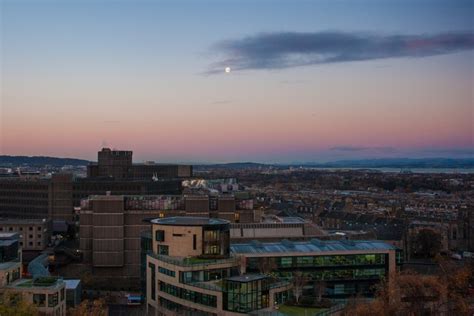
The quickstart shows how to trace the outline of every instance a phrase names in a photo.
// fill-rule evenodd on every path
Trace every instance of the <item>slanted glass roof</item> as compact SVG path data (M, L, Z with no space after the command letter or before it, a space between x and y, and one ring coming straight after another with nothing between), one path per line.
M317 239L313 239L309 241L299 241L295 242L287 240L284 240L280 242L273 242L267 243L259 242L241 243L231 244L230 248L232 252L237 254L254 253L274 253L297 252L305 253L324 252L362 251L365 250L369 251L378 250L394 250L397 248L385 242L375 240L367 241L363 240L353 241L346 241L336 240L322 241Z

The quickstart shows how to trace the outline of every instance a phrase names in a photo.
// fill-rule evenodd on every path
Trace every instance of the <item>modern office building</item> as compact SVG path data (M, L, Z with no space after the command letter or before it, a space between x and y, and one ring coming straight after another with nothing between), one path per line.
M318 289L314 287L315 283L323 283L324 289L323 296L333 299L344 299L355 295L370 296L374 294L374 286L383 278L396 271L401 262L401 251L389 244L379 241L325 240L312 239L308 241L294 241L284 240L280 242L274 242L264 243L256 241L239 244L231 244L231 252L236 256L240 256L245 258L246 271L252 273L260 272L262 259L269 260L274 268L273 274L278 278L289 280L295 271L301 271L308 280L308 285L305 289L304 294L315 295Z
M152 220L152 247L153 251L147 255L146 267L147 275L147 307L151 314L160 315L194 314L199 315L235 315L265 308L269 305L276 293L288 292L289 284L276 282L269 277L259 274L246 275L241 273L239 259L230 256L229 239L230 241L229 222L225 220L200 217L172 217L162 219Z
M108 177L116 179L136 179L169 178L187 178L192 177L192 165L158 164L151 162L140 164L133 164L132 160L133 152L131 151L126 151L112 150L108 148L104 148L98 152L98 162L88 165L87 170L87 174L89 178L104 177Z
M291 297L293 273L299 270L308 282L304 289L305 295L311 295L318 283L323 289L323 296L331 299L346 298L357 295L372 295L373 291L371 287L385 277L396 271L398 255L397 248L385 243L376 241L324 241L316 240L297 242L284 241L268 243L255 242L236 244L230 244L230 222L220 219L193 217L172 217L152 220L152 244L145 263L147 306L151 314L160 315L239 315L273 310ZM262 271L261 259L271 263L271 271Z
M90 269L97 279L104 279L103 283L118 289L138 289L140 282L140 239L143 232L149 231L151 226L147 219L174 216L199 215L208 218L212 216L218 217L222 215L234 219L234 214L253 214L253 210L237 210L235 199L229 196L219 197L211 197L207 195L198 196L176 195L148 196L109 196L92 196L82 202L79 217L80 249L83 255L83 264ZM254 220L253 215L239 217ZM211 207L210 204L215 204L216 208ZM221 203L222 198L225 202Z

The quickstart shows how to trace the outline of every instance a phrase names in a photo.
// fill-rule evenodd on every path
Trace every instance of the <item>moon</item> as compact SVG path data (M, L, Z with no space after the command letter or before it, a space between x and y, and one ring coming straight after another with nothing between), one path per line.
M225 73L230 73L231 72L231 68L230 67L226 67L225 69Z

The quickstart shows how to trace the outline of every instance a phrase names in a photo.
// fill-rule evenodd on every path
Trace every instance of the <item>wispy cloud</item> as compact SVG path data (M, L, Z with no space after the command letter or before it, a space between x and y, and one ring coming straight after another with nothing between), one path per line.
M222 41L214 45L213 49L224 56L221 60L211 65L208 70L208 74L223 72L224 67L230 67L234 70L241 70L278 69L308 65L353 61L359 61L388 58L407 57L421 57L453 53L474 48L474 32L459 32L425 35L381 35L361 33L335 32L325 31L327 32L301 33L294 32L264 33L239 39L234 39Z
M395 148L391 147L374 147L354 146L337 146L329 148L332 151L341 151L350 152L369 151L388 152L395 152L396 150Z

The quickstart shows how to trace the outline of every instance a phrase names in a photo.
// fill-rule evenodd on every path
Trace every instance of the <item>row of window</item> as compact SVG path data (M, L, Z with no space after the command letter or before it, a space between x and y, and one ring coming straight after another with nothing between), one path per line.
M175 271L167 269L163 267L158 267L158 271L163 274L171 277L175 277Z
M319 270L308 272L303 272L304 276L311 280L322 280L326 281L337 280L346 280L369 279L379 279L385 276L386 272L385 268L372 268L368 269L331 269ZM290 279L294 276L292 272L277 272L279 277L284 278Z
M204 282L223 279L232 276L238 275L239 272L237 268L225 268L223 269L213 269L209 270L191 271L180 271L179 273L180 279L180 283L185 283Z
M190 290L185 289L160 281L159 282L159 287L160 291L182 299L202 305L217 308L217 297L213 295L210 295Z
M11 227L5 226L6 227L0 226L0 231L16 231L17 227L15 227L9 226ZM33 231L34 229L35 228L31 226L27 229L30 231ZM41 226L37 226L37 230L40 231L42 230L42 228ZM18 229L19 231L23 231L23 227L19 226ZM41 238L41 235L38 235L39 238Z
M60 292L57 292L53 294L48 294L48 295L42 293L38 294L33 294L33 303L39 307L45 307L46 305L46 297L47 295L48 302L48 307L54 307L58 305L60 301L64 301L65 297L65 290L63 287ZM60 298L59 300L59 296L60 294Z
M311 267L334 266L363 265L370 265L385 264L386 260L386 254L365 254L361 255L345 255L323 256L305 256L283 257L274 257L273 259L278 268L290 268ZM249 267L257 270L259 263L259 258L249 258Z

